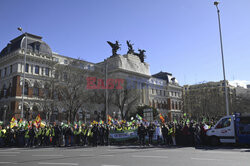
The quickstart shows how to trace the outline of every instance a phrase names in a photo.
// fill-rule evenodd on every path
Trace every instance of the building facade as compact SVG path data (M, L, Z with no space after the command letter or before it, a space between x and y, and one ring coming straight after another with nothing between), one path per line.
M24 99L23 116L26 119L31 119L35 117L39 114L42 116L42 119L49 119L51 116L51 111L45 108L45 103L52 102L53 104L53 100L48 101L44 98L49 92L50 81L58 76L54 71L54 64L67 65L75 59L61 55L52 51L48 44L43 41L41 36L25 33L10 41L10 43L0 52L0 85L1 89L0 100L0 106L1 110L7 106L8 112L7 110L6 119L10 119L13 115L19 120L21 116L22 102ZM139 95L139 105L149 105L158 109L162 114L168 118L176 118L181 112L182 106L181 95L181 87L171 73L165 73L161 72L151 76L149 64L140 61L137 55L127 54L124 55L111 56L104 61L96 64L80 60L76 60L81 62L80 69L87 70L104 70L107 64L107 74L108 78L119 78L125 80L127 86L129 82L136 83ZM87 118L90 119L94 112L104 110L105 104L96 104L95 110L79 110L79 112L83 111L88 112ZM109 106L109 114L115 113L120 111L114 106ZM25 51L26 44L27 44L26 61L26 65L24 65ZM23 89L23 85L24 71L25 75L24 92ZM63 108L56 112L57 114L63 112ZM58 120L58 116L54 118Z
M216 82L209 82L193 85L184 85L183 88L183 111L189 114L190 116L195 117L200 117L204 116L209 117L217 117L225 115L226 111L225 104L225 96L224 81L220 81ZM233 101L235 97L235 87L231 86L227 81L228 94L229 106L230 113L232 113Z

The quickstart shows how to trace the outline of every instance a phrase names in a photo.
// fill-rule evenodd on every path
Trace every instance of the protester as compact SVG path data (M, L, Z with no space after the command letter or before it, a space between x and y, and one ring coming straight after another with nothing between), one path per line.
M98 122L94 121L90 124L85 124L81 122L75 122L74 124L56 123L52 125L43 121L39 116L36 120L28 122L20 119L18 123L13 117L10 124L4 127L0 124L0 147L9 147L11 146L26 147L62 146L93 146L95 147L99 145L102 146L113 144L134 144L137 142L142 146L148 145L187 146L200 146L206 144L206 131L210 126L210 122L198 122L184 118L178 121L174 121L166 122L161 120L153 122L149 122L138 116L137 120L127 121L123 120L121 121L110 119L106 125L103 121Z

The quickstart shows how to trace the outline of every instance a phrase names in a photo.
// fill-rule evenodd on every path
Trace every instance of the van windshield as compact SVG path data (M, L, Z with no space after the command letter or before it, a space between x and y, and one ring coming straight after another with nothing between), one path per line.
M217 124L215 128L218 129L218 128L222 128L229 127L231 124L231 118L225 118L223 119Z

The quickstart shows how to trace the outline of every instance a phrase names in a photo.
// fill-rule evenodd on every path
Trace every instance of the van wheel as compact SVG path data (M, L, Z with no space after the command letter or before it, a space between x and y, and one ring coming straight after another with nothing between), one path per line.
M218 146L220 143L220 141L218 137L212 137L210 141L211 145L214 146Z

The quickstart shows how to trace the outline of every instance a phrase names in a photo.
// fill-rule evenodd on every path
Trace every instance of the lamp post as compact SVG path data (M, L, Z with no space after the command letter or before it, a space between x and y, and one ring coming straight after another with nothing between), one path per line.
M225 73L224 58L223 51L222 36L221 28L220 17L220 11L218 7L219 2L217 1L215 1L214 4L216 6L218 15L219 31L220 35L220 40L221 50L222 62L223 70L224 84L225 94L226 110L227 115L229 115L229 111L228 96L227 86Z
M105 64L105 88L106 86L105 91L105 120L107 124L108 122L108 91L107 86L108 72L108 63L107 59L104 60Z
M8 106L6 105L4 105L4 110L3 121L4 127L6 123L6 112L8 108Z
M24 33L21 27L18 27L18 30L22 32L22 33L25 37L26 44L25 45L25 51L24 60L23 75L22 90L22 103L21 114L21 118L23 118L23 114L24 102L24 94L25 80L25 75L26 63L26 59L27 45L27 37L26 33Z

